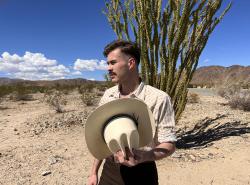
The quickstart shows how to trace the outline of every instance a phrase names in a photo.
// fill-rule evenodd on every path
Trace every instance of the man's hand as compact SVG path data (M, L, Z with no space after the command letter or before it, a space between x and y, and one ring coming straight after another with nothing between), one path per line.
M133 149L131 152L126 146L125 151L126 151L125 156L121 150L120 150L114 154L114 158L115 162L128 166L134 166L140 163L142 163L148 161L152 161L159 160L163 158L171 155L175 150L175 144L170 142L166 142L158 144L158 146L153 149L149 151L140 150L138 149Z
M128 166L134 166L138 164L143 162L151 160L150 159L150 151L146 151L134 149L133 148L132 153L126 146L125 151L126 151L125 156L121 150L120 150L114 154L114 158L115 162Z

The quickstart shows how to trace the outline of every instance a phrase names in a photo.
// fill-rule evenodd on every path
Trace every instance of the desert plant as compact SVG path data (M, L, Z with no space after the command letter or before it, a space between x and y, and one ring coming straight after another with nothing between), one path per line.
M78 88L78 92L81 94L83 94L87 92L88 93L92 93L94 91L95 85L96 84L90 83L86 83L84 84L79 87Z
M200 98L198 94L196 93L189 93L188 96L188 103L199 103L200 102Z
M238 109L246 111L250 111L250 90L245 90L241 89L240 91L230 96L228 103L230 107L234 109Z
M29 101L33 100L33 96L31 94L30 95L31 91L28 86L24 86L26 85L19 83L21 84L15 84L17 85L13 86L13 91L10 96L10 99L16 101Z
M64 112L63 107L63 106L67 104L67 102L62 92L60 91L47 91L47 93L45 93L44 97L44 101L49 104L52 108L56 110L57 113L61 113Z
M141 50L141 71L142 77L145 82L166 92L170 95L176 115L176 121L184 109L187 101L187 88L198 65L199 58L208 41L210 35L229 9L231 6L231 2L218 18L217 13L221 6L223 0L170 0L166 1L158 0L151 1L147 0L106 0L106 10L104 12L112 28L119 39L131 40L133 37Z
M225 84L227 85L223 85L217 88L217 94L222 97L226 99L230 99L233 95L238 94L241 90L242 89L240 85L238 84Z
M87 106L91 106L95 104L95 95L93 93L89 93L87 92L83 94L82 93L81 98L82 102Z

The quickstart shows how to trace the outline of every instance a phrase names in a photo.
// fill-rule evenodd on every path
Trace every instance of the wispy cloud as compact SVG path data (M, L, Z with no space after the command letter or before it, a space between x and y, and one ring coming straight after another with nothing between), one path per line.
M211 61L208 57L207 59L204 60L203 63L207 63Z
M85 60L81 59L77 59L74 63L74 70L82 71L86 71L103 70L107 70L107 66L106 61L102 60L100 61L96 59Z

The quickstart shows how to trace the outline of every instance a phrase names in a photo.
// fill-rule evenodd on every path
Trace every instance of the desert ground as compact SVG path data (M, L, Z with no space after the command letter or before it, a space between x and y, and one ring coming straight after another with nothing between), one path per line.
M30 101L13 101L6 99L0 105L0 185L81 185L85 184L91 167L93 158L89 153L86 147L84 136L84 124L86 119L90 112L94 110L96 106L86 106L80 101L80 96L76 91L66 95L68 103L64 108L65 113L57 113L43 101L43 94L33 94L34 100ZM250 112L246 112L239 110L233 110L227 105L227 101L213 93L198 90L200 101L197 103L188 103L182 116L177 125L176 131L178 136L177 149L175 153L170 157L157 161L160 185L245 185L250 184Z

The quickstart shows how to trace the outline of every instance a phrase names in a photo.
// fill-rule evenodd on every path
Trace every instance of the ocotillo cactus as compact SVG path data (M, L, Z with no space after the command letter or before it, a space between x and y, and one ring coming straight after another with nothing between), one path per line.
M112 28L119 39L135 40L141 49L141 74L145 82L162 90L168 93L171 97L177 121L185 107L187 99L187 87L190 82L198 64L199 58L206 44L211 33L224 16L226 12L231 8L231 2L218 18L215 15L221 6L223 0L170 0L166 1L158 0L106 0L106 10L104 12Z

